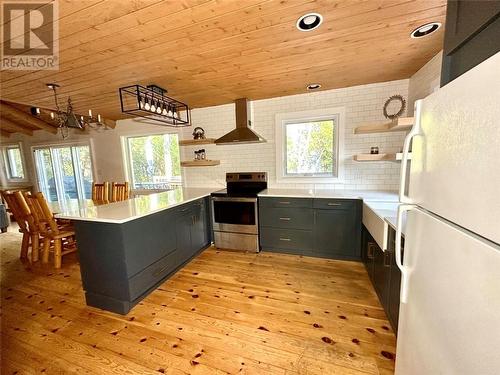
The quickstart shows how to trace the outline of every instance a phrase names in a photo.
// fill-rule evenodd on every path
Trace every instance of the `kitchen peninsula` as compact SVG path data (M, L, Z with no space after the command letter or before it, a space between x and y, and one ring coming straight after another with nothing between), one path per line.
M124 201L98 206L89 205L80 207L73 205L66 207L62 206L56 217L74 220L79 253L82 280L87 305L122 314L128 313L130 309L166 279L211 243L211 233L209 216L208 201L211 190L180 188L162 193L140 196Z

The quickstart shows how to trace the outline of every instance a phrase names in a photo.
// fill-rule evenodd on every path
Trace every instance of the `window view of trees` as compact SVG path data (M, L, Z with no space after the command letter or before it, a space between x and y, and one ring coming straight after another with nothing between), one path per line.
M25 178L20 147L18 146L7 146L6 150L9 179L21 179Z
M285 125L286 149L286 158L285 173L290 176L297 175L328 176L334 176L335 167L334 152L336 119L331 120L291 123Z
M181 175L179 147L177 134L162 134L157 135L134 137L128 137L128 144L133 189L168 189L181 183Z

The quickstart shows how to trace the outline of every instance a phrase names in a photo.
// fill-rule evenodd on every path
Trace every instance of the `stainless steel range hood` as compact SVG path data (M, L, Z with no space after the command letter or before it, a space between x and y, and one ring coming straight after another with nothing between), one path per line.
M236 128L218 139L216 139L215 144L221 145L222 144L235 144L258 143L266 142L267 141L250 128L251 124L251 112L250 103L246 98L242 98L235 100L236 122Z

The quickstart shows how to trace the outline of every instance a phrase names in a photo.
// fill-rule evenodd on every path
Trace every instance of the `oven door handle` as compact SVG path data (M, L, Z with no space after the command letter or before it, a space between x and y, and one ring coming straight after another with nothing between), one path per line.
M216 201L237 202L251 202L255 203L257 202L257 198L253 198L235 197L211 197L212 201Z

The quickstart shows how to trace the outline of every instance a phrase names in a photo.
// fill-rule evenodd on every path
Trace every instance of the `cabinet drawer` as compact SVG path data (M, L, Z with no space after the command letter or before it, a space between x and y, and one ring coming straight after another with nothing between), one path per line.
M147 267L131 278L129 280L129 300L133 301L144 293L150 288L167 276L178 267L180 263L178 259L178 252L175 248L169 254Z
M263 207L260 211L260 215L259 215L261 226L288 229L299 229L308 230L312 229L314 217L313 214L313 210L309 208L269 208Z
M284 208L288 207L305 208L312 208L312 199L308 198L291 198L284 197L280 198L259 198L259 205L263 207L267 207Z
M357 200L339 199L332 199L320 198L318 199L314 199L313 207L317 209L327 209L348 210L355 209Z
M312 231L289 229L282 229L263 227L261 230L261 245L263 250L275 248L280 249L307 250L311 250L313 242Z

